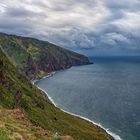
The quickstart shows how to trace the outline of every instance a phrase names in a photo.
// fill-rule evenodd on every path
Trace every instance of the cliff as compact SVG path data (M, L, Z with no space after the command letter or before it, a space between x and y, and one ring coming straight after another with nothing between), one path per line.
M0 34L0 45L2 48L4 52L12 63L15 65L22 74L30 79L35 79L43 76L47 73L58 70L62 69L66 69L71 67L72 66L81 65L90 64L90 63L87 57L71 51L65 49L50 43L46 41L42 41L32 38L22 37L13 35L9 35L1 33Z
M77 117L72 116L66 113L55 107L47 101L45 95L32 84L27 78L20 74L16 67L11 62L12 57L7 57L0 47L0 115L0 121L2 122L0 128L0 138L12 139L14 134L18 134L19 137L23 139L27 139L29 138L27 134L30 136L35 136L31 139L49 139L49 137L57 132L59 136L62 136L68 135L72 138L79 140L79 139L88 140L113 140L113 138L107 134L104 130L88 122ZM6 116L6 112L10 110L12 112L17 112L19 113L12 117L12 113L8 113ZM44 134L43 136L38 134L39 127ZM50 135L45 135L45 131L50 132ZM28 126L25 124L29 122L32 124ZM19 118L14 118L19 115L23 120ZM3 114L6 117L2 117ZM30 126L35 126L35 128ZM58 139L63 139L62 137ZM26 119L23 118L27 118L27 122ZM12 54L15 55L17 54ZM23 131L24 128L24 133Z

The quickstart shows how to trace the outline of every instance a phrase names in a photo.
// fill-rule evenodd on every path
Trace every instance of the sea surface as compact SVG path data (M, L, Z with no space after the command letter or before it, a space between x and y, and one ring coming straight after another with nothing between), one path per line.
M133 56L129 57L93 57L94 64L92 65L81 66L73 67L67 70L57 72L51 77L40 80L35 84L47 92L49 96L53 99L57 106L67 111L87 118L95 122L100 124L106 128L110 131L120 136L124 140L140 140L140 57Z

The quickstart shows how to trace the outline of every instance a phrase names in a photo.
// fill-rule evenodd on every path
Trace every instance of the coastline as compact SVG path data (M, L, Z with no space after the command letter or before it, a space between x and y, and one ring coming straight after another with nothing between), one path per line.
M49 103L53 104L56 108L57 107L52 99L45 90L41 89L40 87L35 84L37 82L46 78L48 78L52 76L57 72L55 71L54 71L50 73L45 74L47 75L41 78L35 79L37 80L32 80L31 83L35 86L41 91L42 91L42 92L45 96Z
M35 80L32 81L33 86L34 85L46 95L46 97L50 103L51 103L56 107L62 111L68 114L79 118L87 121L93 124L94 125L95 125L100 128L113 138L115 140L123 140L120 136L110 131L108 131L110 130L104 127L99 123L97 123L85 117L81 116L77 114L72 113L62 109L59 107L58 106L55 102L44 89L41 88L35 83L43 79L48 78L54 75L56 72L54 71L55 72L48 73L47 76L45 76L39 79Z

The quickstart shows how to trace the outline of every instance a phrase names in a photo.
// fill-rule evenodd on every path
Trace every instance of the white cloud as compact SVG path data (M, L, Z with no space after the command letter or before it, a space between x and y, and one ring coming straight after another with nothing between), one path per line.
M140 11L138 12L127 12L124 14L124 18L114 21L111 23L117 26L121 29L128 31L132 32L130 31L140 29Z
M112 45L117 45L118 42L129 43L129 39L128 39L124 36L122 34L116 33L109 33L105 34L105 35L101 37L101 41L104 43Z
M138 43L134 45L133 43L139 41L133 41L132 37L140 38L140 32L139 34L140 26L140 0L123 0L119 1L113 0L78 0L22 0L3 0L0 5L0 31L17 34L36 37L40 39L47 40L58 44L68 48L76 49L80 49L98 48L102 48L102 43L114 45L116 47L119 41L125 43L129 46L137 46ZM130 35L132 40L130 42Z

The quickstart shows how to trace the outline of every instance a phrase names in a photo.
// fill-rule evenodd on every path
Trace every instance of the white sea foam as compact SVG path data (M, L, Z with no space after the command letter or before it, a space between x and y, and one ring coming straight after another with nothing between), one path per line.
M35 83L40 80L36 80L31 82L39 89L45 93L50 101L53 105L61 110L66 113L72 115L76 117L78 117L91 123L97 126L98 126L104 130L116 140L123 140L120 136L112 132L108 129L104 127L99 123L97 123L85 117L72 113L58 107L58 106L54 101L45 90L41 88L36 84ZM50 74L45 77L44 77L41 79L47 78L55 74L55 72L54 72Z
M36 80L33 80L32 83L34 86L36 82L40 80L48 78L52 76L57 72L54 71L50 73L49 73L45 76L40 79ZM38 86L38 88L39 88L39 87ZM42 89L41 88L41 90L42 90Z

